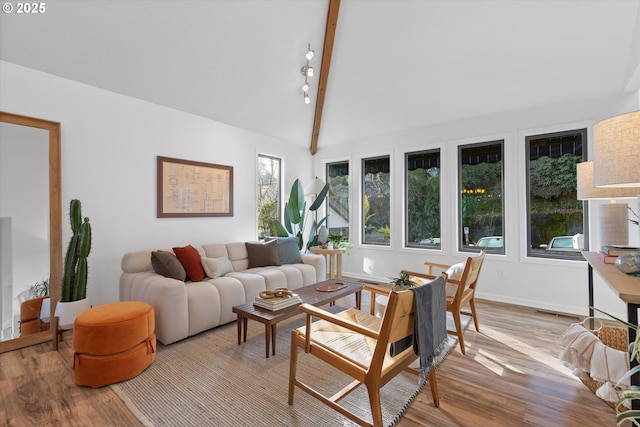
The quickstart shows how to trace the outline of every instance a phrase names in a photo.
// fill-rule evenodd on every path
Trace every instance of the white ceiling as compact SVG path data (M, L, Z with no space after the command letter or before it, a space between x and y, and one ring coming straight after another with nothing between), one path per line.
M640 0L496 0L342 0L318 144L319 148L352 140L508 111L608 96L640 90ZM0 15L0 59L306 146L310 146L318 77L311 78L313 104L303 104L301 70L308 41L317 53L312 63L318 75L329 0L91 1L47 1L43 15L6 13Z

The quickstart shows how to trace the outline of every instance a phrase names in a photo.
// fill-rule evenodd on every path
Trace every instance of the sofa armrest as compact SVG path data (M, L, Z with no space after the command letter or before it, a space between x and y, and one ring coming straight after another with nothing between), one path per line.
M303 263L309 265L313 266L316 271L316 278L317 282L320 282L326 280L326 261L324 255L308 254L303 254L301 255Z
M189 333L189 317L187 293L185 283L176 279L168 278L152 272L143 272L139 273L123 273L120 278L120 300L124 301L129 300L146 302L154 308L155 316L155 333L158 341L166 345L188 337Z

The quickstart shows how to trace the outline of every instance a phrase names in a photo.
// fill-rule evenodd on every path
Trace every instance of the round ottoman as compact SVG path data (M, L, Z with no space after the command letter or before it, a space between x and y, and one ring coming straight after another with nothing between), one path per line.
M135 301L126 301L105 304L94 307L77 316L73 330L73 347L74 353L73 372L75 384L95 387L99 387L133 378L146 369L155 360L156 340L154 332L155 321L153 307L147 303Z

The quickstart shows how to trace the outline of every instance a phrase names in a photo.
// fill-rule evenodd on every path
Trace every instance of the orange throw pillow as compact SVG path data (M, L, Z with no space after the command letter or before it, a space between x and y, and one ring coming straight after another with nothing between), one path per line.
M181 264L182 264L186 272L187 278L195 282L202 281L205 277L205 273L201 263L201 256L197 249L190 245L183 247L174 247L173 250Z

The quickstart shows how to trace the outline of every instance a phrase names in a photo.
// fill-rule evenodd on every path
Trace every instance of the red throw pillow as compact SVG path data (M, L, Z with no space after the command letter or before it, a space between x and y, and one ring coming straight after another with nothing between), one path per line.
M187 278L195 282L202 281L205 277L205 273L201 263L201 256L197 249L190 245L183 247L174 247L173 250L176 256L185 269L187 276Z

